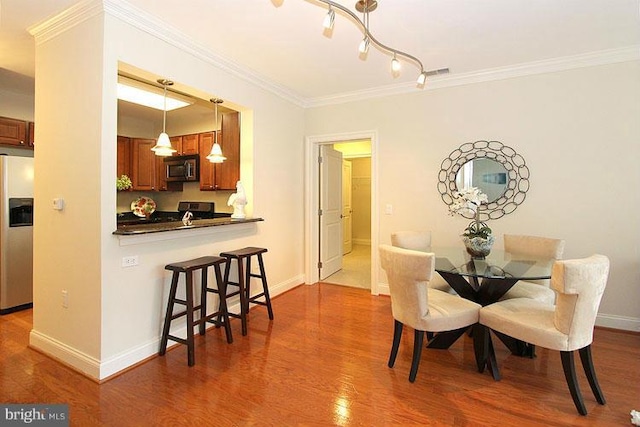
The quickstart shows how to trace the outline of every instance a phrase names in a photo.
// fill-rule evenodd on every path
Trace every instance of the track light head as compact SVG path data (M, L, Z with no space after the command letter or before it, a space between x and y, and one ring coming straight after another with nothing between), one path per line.
M324 19L323 24L324 28L329 29L333 29L335 18L335 11L329 5L329 10L327 14Z

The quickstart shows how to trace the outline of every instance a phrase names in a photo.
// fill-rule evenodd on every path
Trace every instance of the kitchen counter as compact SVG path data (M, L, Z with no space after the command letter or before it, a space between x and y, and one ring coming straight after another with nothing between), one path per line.
M243 224L255 222L264 221L264 218L256 218L234 219L227 217L221 218L194 220L191 225L185 225L180 221L152 223L118 224L117 230L111 234L123 236L139 235L172 231L190 230L211 227L227 226L239 224Z

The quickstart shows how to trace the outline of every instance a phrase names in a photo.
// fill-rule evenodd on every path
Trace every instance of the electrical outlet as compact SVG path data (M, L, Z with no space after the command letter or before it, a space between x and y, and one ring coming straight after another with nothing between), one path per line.
M122 267L128 267L137 266L139 263L137 254L133 256L123 257L122 260Z
M68 295L68 291L66 290L62 290L62 307L64 308L68 308L68 302L69 304Z

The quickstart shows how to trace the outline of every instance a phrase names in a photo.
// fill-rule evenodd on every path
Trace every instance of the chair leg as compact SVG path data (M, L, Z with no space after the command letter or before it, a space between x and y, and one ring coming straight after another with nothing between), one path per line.
M603 406L606 402L604 396L597 380L592 358L590 345L589 345L579 350L580 357L586 375L597 402Z
M412 364L410 373L409 377L409 381L413 383L416 377L421 355L423 343L424 331L418 330L414 330L414 344Z
M388 368L393 368L396 359L403 330L403 324L397 320L394 320L394 333L392 346L390 355L388 363Z
M195 362L195 354L194 333L193 329L194 325L193 310L194 305L193 290L192 270L186 270L186 308L187 340L186 338L188 349L188 366L194 366Z
M582 415L587 415L587 411L585 407L577 380L575 368L573 352L571 351L561 351L560 353L564 372L568 387L577 410Z
M173 312L174 303L176 295L177 289L177 285L179 276L179 272L173 272L172 279L168 299L166 313L164 322L160 348L159 355L164 355L166 352L171 323Z
M208 286L207 281L208 269L205 267L201 269L201 284L200 307L200 320L204 319L207 315L207 290ZM206 322L202 320L199 324L199 334L203 336L206 332Z

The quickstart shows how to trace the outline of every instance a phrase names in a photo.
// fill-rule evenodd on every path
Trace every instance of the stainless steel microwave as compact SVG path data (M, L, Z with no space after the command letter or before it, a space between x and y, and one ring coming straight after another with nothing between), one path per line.
M199 155L187 155L185 156L179 156L167 157L164 159L166 175L166 182L184 182L199 181Z

